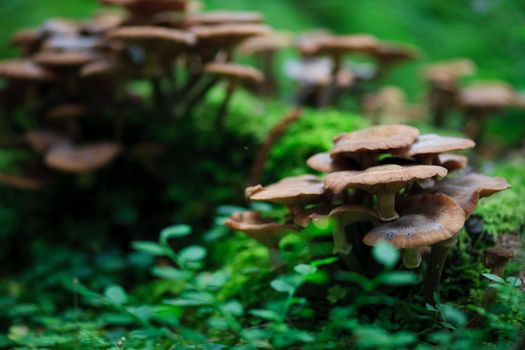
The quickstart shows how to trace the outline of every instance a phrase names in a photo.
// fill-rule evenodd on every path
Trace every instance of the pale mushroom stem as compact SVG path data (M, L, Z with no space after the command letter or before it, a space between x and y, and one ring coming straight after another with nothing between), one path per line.
M456 236L448 240L439 243L432 246L427 269L424 279L423 286L424 290L423 291L425 300L430 303L434 303L434 294L439 292L439 288L443 269L446 259L450 250L457 242L457 238Z
M229 106L237 85L236 81L235 80L231 80L230 82L229 80L226 90L226 95L224 100L218 112L216 121L216 125L217 129L222 130L224 129L227 113L228 115Z
M421 263L422 258L421 255L421 249L419 248L408 248L403 250L402 254L402 258L403 264L406 268L411 269L415 269L419 267Z
M333 236L334 243L333 254L349 254L352 248L352 247L347 240L346 235L345 229L345 225L343 219L337 218L334 223Z
M277 85L274 74L274 67L275 53L272 49L259 54L260 58L262 69L264 75L264 79L260 86L259 90L262 95L267 97L272 95L277 90Z
M396 192L389 192L391 193L377 194L377 207L379 214L380 219L383 221L391 221L396 220L399 216L395 209L395 200Z

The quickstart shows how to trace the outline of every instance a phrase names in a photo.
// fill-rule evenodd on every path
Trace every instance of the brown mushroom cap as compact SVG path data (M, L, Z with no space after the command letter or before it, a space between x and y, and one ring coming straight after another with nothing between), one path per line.
M490 247L485 249L486 254L509 259L513 258L516 254L516 250L502 247L495 246L497 247Z
M366 221L370 221L375 223L379 222L378 214L376 210L366 207L358 205L343 205L335 208L329 213L329 217L333 218L343 216L352 217L351 222Z
M319 178L313 175L301 175L303 176L288 177L274 184L264 187L260 185L249 187L246 190L246 197L255 201L265 201L287 205L304 204L311 203L321 198L326 192L322 182Z
M75 119L86 115L90 111L87 105L80 103L65 103L56 106L47 111L46 118L51 119Z
M406 147L410 145L416 140L419 135L419 130L412 127L400 124L394 124L390 125L382 125L347 133L341 134L334 139L335 146L331 152L332 158L342 154L368 152L377 152L394 150Z
M438 164L435 164L441 166L445 168L450 172L466 168L468 164L468 159L466 156L454 154L440 154L438 157Z
M317 54L319 43L323 38L333 36L330 32L325 29L317 29L305 33L301 33L296 39L296 45L298 49L303 56L312 56Z
M406 157L412 157L420 155L437 154L447 152L465 150L475 147L475 142L466 138L443 136L435 134L425 134L419 136L415 142L405 149L401 150L399 154Z
M252 67L246 66L230 63L209 63L204 66L204 72L211 74L217 75L226 78L254 82L259 82L263 80L263 74L257 69Z
M245 55L253 55L258 53L263 52L275 51L289 46L291 42L290 38L286 35L278 33L272 33L272 34L257 36L248 39L241 44L238 49L239 52Z
M240 231L246 234L265 246L269 248L278 249L280 239L287 233L295 231L294 227L290 225L276 223L268 219L263 218L259 213L251 211L239 212L234 214L224 222L224 225L234 230Z
M55 36L48 39L43 43L42 48L43 50L54 51L85 51L92 50L103 49L107 47L107 45L102 38L97 37L81 36Z
M515 93L512 88L508 84L500 82L489 82L485 83L481 83L475 84L461 90L458 98L458 102L461 107L471 109L496 109L503 108L513 105L515 98Z
M324 185L329 189L336 193L349 189L361 189L374 194L388 193L393 192L391 188L396 188L395 192L410 183L415 181L428 179L438 176L442 177L447 175L447 171L444 167L436 166L419 165L411 166L403 166L391 164L372 167L362 171L341 171L328 174L324 179Z
M417 59L419 55L418 51L414 48L409 46L394 43L384 42L380 42L371 52L370 54L379 61L387 63L390 63Z
M53 148L46 154L45 163L50 167L60 171L72 173L81 173L94 171L105 166L114 160L118 156L121 151L121 146L117 144L109 142L99 142L80 146L62 145Z
M495 193L512 188L503 177L492 177L475 173L470 174L460 178L442 180L436 183L432 188L428 189L428 192L435 193L443 193L453 198L465 212L467 217L473 213L480 198L487 197Z
M0 184L8 187L12 187L17 189L29 191L38 191L44 187L44 183L41 179L35 178L28 176L16 174L8 174L0 172Z
M28 60L14 60L8 60L0 62L0 77L10 79L11 79L40 82L48 82L52 81L56 79L55 75L50 71L43 67L35 63Z
M36 152L40 154L47 152L50 149L59 145L68 144L69 140L64 136L60 134L51 131L45 130L37 130L39 129L30 131L25 134L25 139L32 149Z
M402 217L392 222L383 224L376 227L366 234L362 241L367 245L372 246L384 239L398 248L417 248L438 243L451 238L460 231L464 224L465 220L465 215L462 209L456 203L453 199L443 194L436 194L432 195L427 195L409 196L398 201L398 207Z
M62 18L53 18L48 20L41 26L40 30L42 37L47 37L65 35L75 35L79 34L82 25L78 22L73 20Z
M306 162L308 166L314 170L326 173L330 173L338 171L351 170L358 170L359 166L358 162L347 157L342 157L332 158L329 153L323 152L324 153L319 153L312 156Z
M55 67L78 67L84 65L88 63L96 60L100 58L100 54L90 51L43 51L36 54L33 58L35 62L44 66Z
M375 36L368 34L352 34L354 35L338 36L327 36L319 37L316 44L317 48L317 54L324 55L339 55L347 53L360 53L367 54L376 50L379 44L378 40Z
M123 13L109 12L99 12L94 15L92 19L88 22L83 24L83 31L88 33L92 35L99 35L105 33L110 30L116 28L120 26L125 22L126 17Z
M232 47L253 36L266 35L271 33L271 30L268 26L259 24L221 24L223 25L207 26L196 26L189 28L189 31L197 36L200 47L210 45L222 48Z
M101 0L102 4L108 5L121 6L126 8L130 11L137 14L141 15L146 16L161 12L172 11L181 11L185 10L187 5L187 1L183 0Z
M139 44L144 43L148 43L155 41L166 42L172 44L176 44L184 47L188 47L194 45L196 41L196 37L191 33L175 29L150 26L129 26L113 29L108 32L108 38L113 39L121 40Z
M227 24L259 24L263 22L263 18L262 14L255 12L229 11L211 11L209 12L195 13L184 15L183 21L186 26L207 26Z
M106 60L102 60L94 61L83 66L80 71L80 75L85 78L106 77L115 75L119 73L120 69L119 65L115 62L110 60L104 59Z
M423 76L428 80L442 87L453 87L459 78L473 74L476 68L475 63L468 59L455 59L453 60L438 62L425 65L423 69Z

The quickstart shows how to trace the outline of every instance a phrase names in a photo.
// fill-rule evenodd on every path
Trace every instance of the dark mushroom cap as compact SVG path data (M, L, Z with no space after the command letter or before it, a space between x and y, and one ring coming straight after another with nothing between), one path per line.
M433 195L425 195L411 196L398 200L398 210L401 215L397 220L377 226L365 235L363 242L371 247L382 240L386 240L398 248L417 248L438 243L449 239L459 232L463 226L465 221L465 215L463 211L456 203L453 199L443 194L435 194Z
M349 189L361 189L374 194L378 194L396 192L411 182L428 179L438 176L442 177L447 175L447 171L445 168L438 166L416 165L412 166L403 166L391 164L372 167L362 171L341 171L328 174L324 179L324 186L336 193Z
M10 41L11 45L16 47L21 48L24 54L32 54L38 51L42 40L42 36L40 30L33 28L25 29L15 32L11 37Z
M503 177L492 177L475 173L472 173L460 178L446 179L437 182L432 188L428 189L428 192L435 193L443 193L453 198L463 209L467 217L473 213L480 198L487 197L495 193L512 188Z
M227 24L259 24L263 22L263 18L262 14L255 12L229 11L211 11L209 12L195 13L184 15L183 21L186 26L209 26Z
M224 222L224 225L234 230L240 231L255 239L260 243L269 248L278 249L280 239L287 233L295 231L294 227L290 225L276 223L268 219L263 218L259 213L251 211L239 212L234 214Z
M321 198L326 192L322 182L319 178L313 175L301 175L303 176L288 177L274 184L264 187L260 185L249 187L246 190L246 197L255 201L265 201L287 205L304 204L311 203Z
M183 0L101 0L102 4L108 5L121 6L126 8L133 13L141 15L146 16L161 12L172 11L184 11L187 5L187 1Z
M445 168L450 172L466 168L468 164L468 159L466 156L454 154L440 154L438 157L438 164L435 164L441 166Z
M28 60L18 60L13 60L0 61L0 77L9 79L30 81L39 82L50 82L56 79L56 76L52 72L45 68L35 63Z
M508 107L512 105L515 99L515 93L511 87L508 84L500 82L489 82L485 83L480 83L472 85L461 90L458 98L458 102L461 107L469 109L496 109Z
M57 170L70 173L81 173L94 171L105 166L114 160L121 153L121 146L117 144L109 142L99 142L80 146L64 145L60 145L51 149L46 155L45 160L46 165Z
M368 221L375 223L379 223L380 221L377 211L374 209L358 205L343 205L335 208L329 213L329 217L333 218L338 217L344 217L351 218L351 222Z
M394 150L407 147L413 143L419 135L419 130L409 126L398 124L382 125L339 135L334 140L335 146L331 152L331 157L336 157L341 154L369 152L377 152Z
M167 43L179 45L184 47L188 47L194 45L196 41L196 37L191 33L175 29L150 26L128 26L114 29L108 32L108 38L126 41L138 44L145 43L149 43L153 41L167 42Z
M89 51L42 51L33 56L33 59L35 62L44 66L60 68L63 67L78 67L84 65L88 63L96 60L100 58L100 54L95 52Z
M64 136L58 133L51 131L38 129L30 131L25 134L25 140L36 153L42 154L46 152L50 149L59 145L68 144L69 140Z
M379 61L387 63L397 62L417 59L419 55L418 51L414 48L409 46L393 43L385 42L381 42L370 52L371 56L375 58Z
M329 173L346 170L358 170L359 166L358 162L354 160L347 157L342 157L332 158L329 153L324 152L313 155L309 158L306 163L312 169L320 172Z
M447 152L465 150L475 147L475 142L466 138L443 136L435 134L425 134L419 136L415 142L405 149L399 152L401 156L412 157L420 155L437 154Z
M230 63L209 63L204 66L204 72L215 75L225 78L243 81L252 82L259 82L263 80L263 74L257 69L252 67L246 66Z
M75 119L86 115L90 111L87 105L80 103L65 103L56 106L47 111L46 118L51 119Z
M488 255L492 255L492 256L504 258L509 259L513 258L516 254L516 251L513 249L496 246L497 247L490 247L485 249L485 253Z
M36 191L40 190L44 187L45 183L40 179L24 175L16 174L8 174L0 172L0 185L28 191Z

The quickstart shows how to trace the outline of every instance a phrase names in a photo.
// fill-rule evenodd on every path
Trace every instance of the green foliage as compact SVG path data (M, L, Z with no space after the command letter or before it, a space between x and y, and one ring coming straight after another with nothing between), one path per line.
M525 224L525 204L522 199L525 195L525 177L523 161L517 161L513 163L501 164L497 165L492 173L496 176L502 176L513 186L512 190L502 192L480 201L477 208L476 213L483 218L484 228L487 232L493 234L509 232L520 232Z

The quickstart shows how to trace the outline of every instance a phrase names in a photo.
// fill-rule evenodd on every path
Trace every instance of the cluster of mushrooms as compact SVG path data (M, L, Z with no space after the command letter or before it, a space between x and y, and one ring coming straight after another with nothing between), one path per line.
M328 152L314 155L307 160L307 165L314 170L326 174L322 178L311 174L286 178L274 184L266 186L258 185L246 188L246 197L252 201L263 201L286 206L288 212L283 222L275 222L253 211L235 213L224 224L232 229L241 231L268 247L273 263L279 262L279 241L284 235L301 230L311 223L324 218L333 220L333 253L339 255L349 270L367 274L371 273L367 268L370 248L380 241L385 240L402 251L402 261L405 268L414 269L421 265L422 255L426 256L426 268L424 282L426 296L430 301L438 288L444 263L448 252L453 247L466 220L474 211L479 199L511 187L505 179L469 172L467 156L450 152L469 150L476 145L473 141L465 138L440 136L435 134L420 134L418 129L400 124L378 126L342 134L333 139L333 149Z
M234 52L243 44L245 54L267 56L266 46L275 46L272 29L263 23L263 18L259 13L214 11L200 13L196 2L181 0L100 0L109 9L96 13L89 21L76 21L59 18L49 20L39 27L19 31L12 36L11 42L24 57L0 61L0 111L3 135L1 144L3 148L31 148L40 160L34 167L44 174L49 169L69 173L95 172L115 161L122 153L141 154L155 148L155 140L144 139L136 130L146 129L153 119L161 123L184 122L214 86L223 82L226 86L226 95L215 120L218 129L223 128L231 98L237 88L244 85L269 86L273 81L266 81L262 72L255 68L234 63ZM38 189L43 183L34 170L28 171L32 176L0 174L0 182L23 189ZM142 126L129 133L129 115L143 115ZM138 85L145 87L147 91L134 89Z

